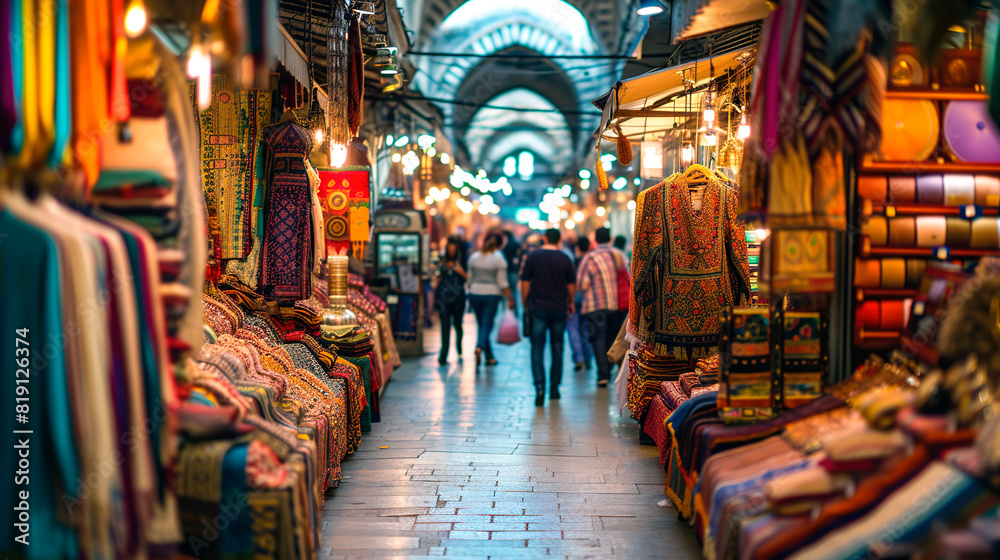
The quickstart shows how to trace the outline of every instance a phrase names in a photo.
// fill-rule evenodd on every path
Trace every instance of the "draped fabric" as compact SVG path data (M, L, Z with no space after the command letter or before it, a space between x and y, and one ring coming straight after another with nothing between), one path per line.
M262 248L261 287L265 296L281 300L302 300L311 297L311 275L312 243L310 182L307 172L305 159L312 150L312 139L308 130L290 120L264 129L264 140L268 146L268 186L265 207L265 228Z
M671 355L678 359L707 356L717 350L719 327L719 310L750 298L750 282L744 226L736 217L738 194L735 188L712 176L703 188L700 208L693 207L686 179L679 173L640 194L641 209L636 212L635 234L636 238L632 267L634 306L630 306L630 327L641 341L652 345L654 353L661 356Z
M263 127L269 122L271 111L271 92L267 90L238 90L227 75L215 75L212 84L212 102L210 108L199 112L201 137L202 177L213 242L218 245L217 253L221 259L242 259L252 250L251 225L256 215L253 198L262 179L258 158L258 145Z

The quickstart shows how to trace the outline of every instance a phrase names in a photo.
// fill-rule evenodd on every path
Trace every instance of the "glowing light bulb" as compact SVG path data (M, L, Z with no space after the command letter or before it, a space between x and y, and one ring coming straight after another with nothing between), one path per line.
M740 123L738 127L737 135L740 140L744 141L750 137L751 133L751 129L749 124L747 123L746 114L744 113L741 117Z
M322 129L316 129L314 134L315 140L317 144L321 144L323 142L324 134Z
M330 164L334 167L342 167L346 161L348 150L346 145L336 144L331 144L330 149Z
M436 149L434 147L430 147L426 152L427 156L433 158L437 153Z
M716 146L718 142L718 136L715 130L707 130L704 136L704 146Z
M584 219L584 215L582 211L576 211L573 215L573 219L577 222L582 222Z
M693 146L689 143L685 143L682 148L681 153L681 159L684 164L689 164L693 161L694 157L694 150Z
M572 220L566 220L565 224L566 229L570 229L571 230L575 228L576 223Z
M400 162L402 157L401 154L397 153L393 153L391 157L392 162Z
M434 203L434 199L432 196L429 196L425 197L425 202L427 205L431 205Z
M633 211L636 209L636 204L635 200L630 200L627 202L627 206L628 210Z
M716 112L714 108L710 105L705 107L703 114L704 123L706 127L712 127L716 118Z
M450 155L447 153L442 153L440 157L440 160L442 164L447 165L450 163L451 159Z
M596 210L596 214L598 217L602 217L606 214L606 210L603 206L599 206Z
M125 17L125 33L130 38L135 38L142 34L146 27L147 23L147 14L142 0L132 0L127 9Z
M211 100L211 62L210 55L204 51L199 43L191 46L187 67L187 72L189 77L197 80L196 95L199 110L205 110L210 106Z
M585 179L580 181L580 186L582 190L588 190L590 187L591 183L589 179Z

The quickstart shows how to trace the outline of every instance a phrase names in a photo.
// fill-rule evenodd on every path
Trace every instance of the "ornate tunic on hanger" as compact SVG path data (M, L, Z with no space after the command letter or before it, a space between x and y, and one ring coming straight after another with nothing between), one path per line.
M313 247L311 221L311 183L307 174L305 159L313 147L310 132L294 122L288 121L264 129L263 138L269 148L268 177L261 271L261 286L265 296L280 300L295 300L308 299L311 294L311 262Z
M641 342L651 345L655 354L683 359L708 355L717 350L719 331L719 311L750 298L750 283L744 225L736 216L738 197L737 189L713 176L703 188L701 208L694 209L686 180L681 174L676 174L639 195L635 226L635 246L632 264L634 304L630 313L630 328Z

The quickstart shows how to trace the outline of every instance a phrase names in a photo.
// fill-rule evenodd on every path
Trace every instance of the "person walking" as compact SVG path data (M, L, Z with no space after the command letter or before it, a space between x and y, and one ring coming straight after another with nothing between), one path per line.
M610 363L606 353L613 343L628 312L627 306L622 308L619 302L619 289L624 288L623 293L627 293L628 285L620 286L620 283L629 282L625 255L611 245L611 231L607 228L600 228L594 233L598 247L584 256L578 269L576 283L583 295L581 309L583 320L583 331L591 343L597 364L598 373L597 384L601 387L607 387L610 379Z
M551 370L549 378L550 399L560 399L559 387L563 369L563 352L567 318L575 313L574 305L575 291L575 268L570 258L560 250L559 243L561 236L559 230L554 228L545 231L545 244L527 255L521 277L522 302L526 313L530 314L530 330L532 371L536 392L535 405L541 407L544 403L546 375L544 365L544 352L547 334L551 350Z
M580 312L582 301L582 292L577 289L574 302L576 311L568 320L567 325L572 357L575 364L574 371L581 371L590 366L593 358L593 351L588 340L582 334L582 320ZM575 247L575 255L574 264L578 268L583 256L590 250L590 240L585 236L580 236L577 240Z
M505 241L502 250L503 254L508 266L507 270L508 282L516 303L517 298L516 293L518 278L519 264L521 249L521 245L511 231L507 230L502 230L505 237Z
M460 240L456 237L452 236L447 239L445 250L441 257L439 267L434 278L434 307L440 319L441 339L441 348L438 360L439 364L443 365L447 363L450 349L450 338L452 327L455 332L456 350L460 360L462 356L463 320L466 303L466 296L465 285L468 275L462 263L462 252L460 246Z
M502 242L502 236L495 234L488 234L484 242L482 250L475 253L469 258L469 276L468 287L469 301L477 320L478 331L477 336L477 346L475 352L475 361L477 368L481 363L485 353L485 365L492 366L497 364L490 340L491 335L499 305L504 297L508 300L509 308L515 310L515 304L508 281L506 260L498 250Z

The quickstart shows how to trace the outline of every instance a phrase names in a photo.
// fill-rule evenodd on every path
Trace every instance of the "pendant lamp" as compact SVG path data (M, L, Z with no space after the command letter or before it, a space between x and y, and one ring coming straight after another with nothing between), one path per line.
M636 12L639 16L651 16L660 14L665 10L658 0L642 0L639 7Z

